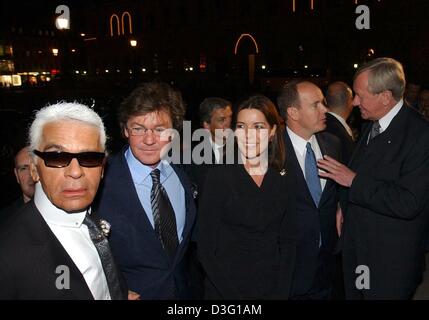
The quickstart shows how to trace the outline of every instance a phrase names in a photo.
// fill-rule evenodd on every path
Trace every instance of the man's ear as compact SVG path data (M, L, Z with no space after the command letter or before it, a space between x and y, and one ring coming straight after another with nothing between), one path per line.
M14 172L16 179L17 183L20 184L18 173L17 169L15 168L14 167Z
M393 96L392 92L390 90L386 90L380 93L382 100L383 105L387 105L394 99Z
M123 132L124 136L128 139L129 138L129 134L125 126L124 125Z
M210 124L205 121L203 123L203 128L208 129L206 130L210 130Z
M34 161L31 161L30 166L30 173L32 178L34 182L38 182L40 179L37 169L36 165L35 165Z
M290 119L295 120L295 121L299 119L299 111L297 107L290 107L286 109L287 113L287 118Z

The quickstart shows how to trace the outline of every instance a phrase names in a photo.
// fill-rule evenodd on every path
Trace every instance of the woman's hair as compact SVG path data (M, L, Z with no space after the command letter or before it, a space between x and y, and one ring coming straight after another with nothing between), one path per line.
M234 114L234 119L233 123L235 128L237 121L237 116L240 111L244 109L255 109L263 113L270 127L276 126L276 131L268 146L268 154L269 166L278 171L280 171L284 168L286 155L285 149L283 120L280 116L273 102L268 98L262 95L253 95L241 102L238 106Z

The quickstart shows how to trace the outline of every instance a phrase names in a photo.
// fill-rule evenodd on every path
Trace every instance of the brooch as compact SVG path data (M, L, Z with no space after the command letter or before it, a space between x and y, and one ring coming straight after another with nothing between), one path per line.
M198 195L198 191L197 186L196 184L191 184L191 189L193 198L196 199Z
M111 224L105 220L104 219L100 219L99 224L101 228L101 230L104 236L107 237L109 235L111 227Z
M283 168L280 172L280 175L283 176L288 172L284 169Z

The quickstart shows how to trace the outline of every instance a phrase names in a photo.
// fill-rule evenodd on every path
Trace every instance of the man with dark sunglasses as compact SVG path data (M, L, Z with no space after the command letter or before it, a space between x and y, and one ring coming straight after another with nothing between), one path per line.
M127 138L128 144L117 154L109 158L104 181L101 189L98 210L102 216L116 226L110 238L113 253L117 259L130 290L140 295L142 299L190 299L190 289L187 274L187 252L196 214L191 185L183 170L163 157L167 151L171 141L171 129L181 130L185 109L180 93L165 83L150 82L142 84L127 97L119 109L119 119L123 135Z
M102 120L91 108L75 103L61 103L45 107L38 111L29 131L30 148L32 152L31 167L31 176L36 183L34 198L0 230L0 299L87 299L106 300L127 298L126 286L113 259L106 236L110 227L108 223L95 218L90 206L96 194L104 169L106 135Z

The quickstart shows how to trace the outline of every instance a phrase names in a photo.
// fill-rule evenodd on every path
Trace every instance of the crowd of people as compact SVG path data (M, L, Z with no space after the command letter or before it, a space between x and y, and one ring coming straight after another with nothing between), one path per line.
M257 299L323 300L342 299L411 299L422 278L429 232L429 91L406 83L402 64L392 58L377 58L360 67L354 76L352 88L342 81L331 82L325 93L315 84L306 80L291 80L282 86L275 102L260 94L252 95L234 105L221 97L205 98L200 105L201 141L185 141L180 137L185 115L185 104L179 91L163 82L142 83L123 101L118 110L119 128L127 143L117 154L107 154L105 126L99 115L86 105L65 102L44 107L37 112L28 133L29 143L15 157L15 173L23 195L0 213L0 299L94 299L98 300ZM191 161L171 161L171 146L178 141L183 152L191 150ZM364 124L358 131L349 120L354 106L359 107Z

